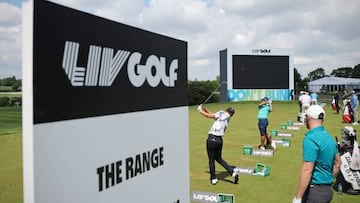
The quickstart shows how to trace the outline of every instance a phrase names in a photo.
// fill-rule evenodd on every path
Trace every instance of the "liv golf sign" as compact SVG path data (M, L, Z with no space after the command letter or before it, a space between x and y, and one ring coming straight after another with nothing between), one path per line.
M128 62L127 71L129 80L134 87L142 87L146 79L150 87L158 87L160 80L167 87L174 87L177 79L178 59L173 59L170 64L169 70L169 76L166 75L166 57L157 57L156 55L152 55L147 58L145 65L140 65L142 54L138 52L132 53L131 56L129 51L119 50L114 56L114 49L108 48L102 48L98 46L91 45L89 49L87 68L81 67L76 67L79 50L79 43L66 41L65 43L63 63L63 67L69 78L73 86L111 86L119 72L126 62ZM154 76L152 72L154 67L155 71ZM101 68L100 65L100 60L101 62Z
M189 202L188 114L187 99L187 43L183 41L150 32L95 16L42 0L35 0L24 4L23 17L23 119L24 203L89 202ZM176 184L174 184L174 174L176 174Z

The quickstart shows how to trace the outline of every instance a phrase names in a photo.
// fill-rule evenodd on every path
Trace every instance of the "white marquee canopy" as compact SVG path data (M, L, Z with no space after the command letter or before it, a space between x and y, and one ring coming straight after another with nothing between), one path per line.
M314 92L331 91L329 92L337 91L341 91L344 89L350 90L356 88L360 88L360 78L352 78L332 77L324 77L319 79L312 81L308 83L308 89L310 92Z

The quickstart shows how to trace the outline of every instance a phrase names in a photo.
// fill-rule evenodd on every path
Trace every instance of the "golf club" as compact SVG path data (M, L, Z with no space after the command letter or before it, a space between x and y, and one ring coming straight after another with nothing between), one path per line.
M200 104L205 104L219 89L222 85L227 83L228 82L225 81L221 82L221 84L208 96L206 100L202 103Z

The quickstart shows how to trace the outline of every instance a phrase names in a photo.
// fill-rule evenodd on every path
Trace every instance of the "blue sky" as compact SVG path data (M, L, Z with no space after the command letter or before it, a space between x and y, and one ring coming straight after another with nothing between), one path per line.
M0 2L6 2L14 5L20 8L22 3L25 1L23 0L1 0Z

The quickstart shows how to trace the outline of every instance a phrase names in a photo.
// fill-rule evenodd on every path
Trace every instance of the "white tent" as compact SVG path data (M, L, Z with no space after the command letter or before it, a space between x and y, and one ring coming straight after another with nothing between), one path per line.
M312 81L308 83L308 90L311 92L329 92L340 91L345 90L343 89L350 90L360 88L360 79L358 78L352 78L332 77L324 77L317 80Z

